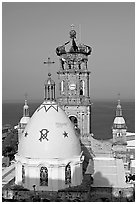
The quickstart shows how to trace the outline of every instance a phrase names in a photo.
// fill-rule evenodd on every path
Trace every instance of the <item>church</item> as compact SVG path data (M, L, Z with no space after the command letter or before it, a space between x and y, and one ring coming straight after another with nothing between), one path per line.
M87 57L91 52L91 48L82 44L76 45L75 39L76 37L76 30L70 30L70 40L67 44L67 48L64 46L58 47L56 50L58 56L60 56L60 69L58 73L59 77L60 93L57 103L55 97L55 82L51 79L51 75L49 72L47 81L45 84L45 93L44 102L40 105L31 118L29 116L28 106L25 102L23 113L23 117L20 122L18 130L19 134L19 139L18 152L15 157L16 161L16 178L15 183L23 186L33 191L33 185L36 185L37 190L50 191L55 191L71 186L77 186L82 183L83 175L83 165L84 157L82 149L81 151L80 139L78 133L79 128L81 134L90 133L91 129L91 106L89 94L89 73L87 69Z
M105 187L117 189L113 193L119 196L119 189L123 189L123 193L127 192L130 185L127 185L125 181L125 167L127 164L126 156L127 146L127 141L126 137L127 131L126 123L122 114L122 108L119 99L116 109L116 114L112 128L112 133L113 137L112 141L99 141L93 138L92 129L92 115L90 93L90 72L88 69L88 56L92 53L92 48L89 46L78 42L76 38L76 32L73 25L69 33L69 40L62 45L56 48L56 53L59 58L60 66L58 72L58 79L59 95L56 99L56 86L54 81L52 79L50 72L44 85L44 98L42 103L35 111L31 117L29 114L29 107L26 99L23 109L23 116L18 125L18 151L15 157L15 184L20 185L30 190L33 190L35 185L37 191L59 191L59 190L81 186L86 175L89 175L94 181L89 185L95 188ZM51 63L49 57L47 63Z

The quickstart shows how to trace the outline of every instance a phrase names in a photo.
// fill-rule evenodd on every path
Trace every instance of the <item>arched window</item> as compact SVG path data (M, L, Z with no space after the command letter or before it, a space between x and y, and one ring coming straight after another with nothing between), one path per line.
M45 167L41 167L40 172L40 186L48 186L48 169Z
M84 81L80 80L80 95L84 95Z
M23 164L22 167L22 183L25 183L25 169Z
M71 182L71 167L69 163L65 168L65 184L70 184Z
M47 99L50 100L50 87L48 85L48 95Z
M65 91L64 90L64 81L65 80L61 81L61 92Z

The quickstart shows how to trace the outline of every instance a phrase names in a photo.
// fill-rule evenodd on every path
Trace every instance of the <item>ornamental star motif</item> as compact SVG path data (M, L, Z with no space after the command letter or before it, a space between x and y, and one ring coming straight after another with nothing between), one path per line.
M47 129L43 129L40 131L41 135L41 136L39 140L42 141L42 139L46 139L48 142L49 138L48 140L47 135L49 132Z
M28 133L26 131L24 136L27 137Z
M68 137L68 134L65 130L63 134L65 139L65 137Z

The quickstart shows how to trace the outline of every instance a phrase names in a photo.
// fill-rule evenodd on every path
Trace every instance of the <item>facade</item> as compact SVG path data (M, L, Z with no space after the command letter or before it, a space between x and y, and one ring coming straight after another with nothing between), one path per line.
M89 85L90 79L89 81L90 71L89 72L88 69L87 65L88 61L88 57L91 53L91 47L88 46L83 44L79 43L76 42L76 32L72 27L72 29L69 34L70 34L70 40L63 45L59 47L56 48L56 52L59 57L60 64L60 68L58 72L57 71L59 82L59 94L58 101L61 106L68 116L70 120L74 123L75 128L79 131L81 135L87 134L91 133L91 106Z
M79 138L75 135L75 130L71 122L65 113L58 105L55 101L55 83L51 79L50 73L48 79L45 85L45 98L44 102L40 105L30 119L22 133L20 139L18 147L18 152L15 157L16 161L15 183L33 191L34 185L38 191L57 191L66 188L70 186L76 186L81 184L83 178L82 165L84 158L82 153Z

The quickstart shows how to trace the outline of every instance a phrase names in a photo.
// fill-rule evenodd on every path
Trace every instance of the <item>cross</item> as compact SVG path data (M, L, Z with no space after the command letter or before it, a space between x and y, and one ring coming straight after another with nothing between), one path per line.
M44 64L48 65L48 69L50 65L55 63L55 62L50 60L50 58L49 56L47 61L44 61Z
M49 66L52 64L56 63L55 62L50 60L50 58L49 56L47 61L44 61L44 64L47 64Z

